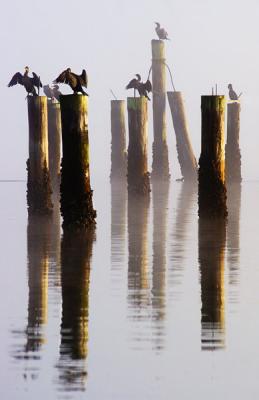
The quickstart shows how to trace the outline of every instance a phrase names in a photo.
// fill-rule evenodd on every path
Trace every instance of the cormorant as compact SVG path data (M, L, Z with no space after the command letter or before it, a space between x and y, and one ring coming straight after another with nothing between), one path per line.
M70 68L68 68L62 72L54 81L54 83L64 83L69 85L74 92L74 94L81 92L84 95L88 95L83 89L83 87L87 88L88 80L88 78L85 70L83 69L81 75L78 75L72 72Z
M232 84L228 84L229 94L229 98L232 100L238 100L242 93L240 93L239 97L233 89Z
M145 82L146 83L141 82L141 76L138 74L136 74L137 79L135 78L130 81L126 87L126 89L134 89L134 98L135 96L135 90L138 90L140 96L145 96L149 101L150 99L147 93L152 91L152 85L149 79Z
M171 40L168 38L168 34L165 29L160 26L160 23L156 22L155 21L156 26L155 30L160 40Z
M39 88L43 86L42 85L40 78L36 73L32 72L33 77L28 77L29 72L29 68L30 67L26 66L25 71L23 75L19 72L15 73L8 85L8 87L15 86L13 85L19 84L24 86L28 94L33 94L31 95L35 96L39 95ZM38 89L38 93L36 92L35 87Z
M50 85L44 85L43 88L44 94L53 101L55 98L58 102L59 100L59 96L62 94L59 90L59 86L54 84L52 88Z

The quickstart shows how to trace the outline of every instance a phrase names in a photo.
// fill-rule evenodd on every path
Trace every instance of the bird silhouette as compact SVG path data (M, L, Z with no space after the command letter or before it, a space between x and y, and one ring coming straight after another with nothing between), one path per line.
M35 72L32 72L33 77L29 77L29 68L30 67L26 66L25 71L23 75L19 72L15 73L10 81L7 87L11 87L17 84L23 85L29 96L31 93L34 97L35 96L39 95L39 90L42 85L40 78ZM36 91L35 86L38 90L38 94Z
M57 101L61 100L60 99L60 95L62 95L61 91L59 89L59 85L55 84L55 86L54 84L52 90L54 98L56 98Z
M236 93L233 89L232 84L228 84L229 94L230 101L231 100L238 100L239 98L242 94L241 92L238 96Z
M134 98L135 96L135 92L137 89L140 96L145 96L149 101L150 99L148 96L148 92L152 92L152 85L149 79L147 79L147 81L145 83L141 82L141 76L138 74L136 74L137 79L135 78L130 81L126 87L126 89L134 89Z
M62 94L59 90L59 86L54 84L52 88L50 85L44 85L43 87L43 91L46 96L53 101L56 99L58 102L59 100L59 96Z
M84 95L88 95L83 89L83 87L87 88L88 80L88 78L85 70L83 68L81 75L78 75L72 72L70 68L68 68L62 72L53 82L54 83L61 83L68 84L71 88L75 94L80 92Z
M162 40L171 40L168 38L168 34L165 29L160 26L160 23L156 22L155 21L156 26L155 30L157 34L159 39Z

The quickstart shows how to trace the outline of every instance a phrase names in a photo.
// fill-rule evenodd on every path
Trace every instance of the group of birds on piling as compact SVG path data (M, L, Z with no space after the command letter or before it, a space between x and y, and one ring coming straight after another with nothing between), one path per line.
M68 84L71 88L73 90L74 94L81 93L88 96L88 95L83 88L87 88L88 83L88 79L87 74L85 69L83 69L81 75L78 75L72 72L70 68L68 68L61 73L53 82L55 84L51 87L49 84L43 86L39 76L34 72L32 72L32 77L29 76L29 68L27 65L25 68L24 74L18 72L14 74L7 87L11 87L18 84L23 85L28 95L38 96L41 88L43 87L44 94L49 98L53 100L55 99L59 101L59 98L61 94L58 83Z

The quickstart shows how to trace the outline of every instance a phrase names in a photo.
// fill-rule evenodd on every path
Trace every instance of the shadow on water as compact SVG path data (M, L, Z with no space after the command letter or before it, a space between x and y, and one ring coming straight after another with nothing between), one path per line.
M72 232L65 231L62 238L61 247L61 270L62 304L61 338L60 353L60 358L57 366L59 373L58 391L84 391L85 389L87 374L86 360L88 351L88 326L89 304L89 291L92 251L93 245L95 238L95 229Z
M224 281L225 252L226 240L226 222L224 219L216 220L210 220L199 218L199 224L198 243L200 274L201 296L201 346L202 350L210 350L223 349L225 346L225 304Z
M153 252L152 267L152 301L153 337L155 348L158 350L162 349L164 345L165 330L164 323L166 311L166 271L167 267L166 262L167 225L168 211L169 182L159 182L154 181L152 185L153 211L153 243L152 248Z
M59 230L59 213L54 212L51 217L29 216L27 228L27 263L28 285L28 311L27 326L25 331L20 332L20 337L22 334L22 339L26 342L24 346L18 346L13 353L15 359L28 360L23 366L23 375L25 379L36 379L40 370L36 361L41 359L41 351L42 347L46 341L45 336L45 329L48 318L48 298L49 268L52 263L52 274L56 276L57 274L56 266L58 261L56 250L59 246L60 239ZM16 336L18 332L12 332Z
M238 301L237 287L239 283L239 267L240 245L240 219L241 197L241 184L237 183L228 186L227 191L228 220L227 227L227 258L229 270L229 301L233 303Z

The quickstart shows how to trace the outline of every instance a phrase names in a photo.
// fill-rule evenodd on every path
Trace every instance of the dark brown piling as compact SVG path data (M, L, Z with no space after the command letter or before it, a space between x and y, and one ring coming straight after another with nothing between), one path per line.
M27 161L27 169L28 173L27 184L27 196L28 212L30 215L37 214L49 214L52 210L53 206L51 200L51 192L52 194L49 170L48 145L48 128L47 97L43 96L28 96L28 112L29 134L29 158Z
M125 115L125 100L111 100L111 138L112 136L111 145L111 171L110 178L111 180L126 179L127 171L127 161L126 138Z
M51 101L53 100L48 100L48 137L49 159L49 166L50 176L52 187L54 193L59 193L60 179L60 172L61 142L61 122L60 103Z
M226 183L236 183L241 182L241 154L239 144L240 120L240 113L241 107L239 102L232 102L227 105L227 142L225 147L226 167Z
M60 98L62 129L62 139L63 155L61 165L61 184L60 188L61 196L61 213L63 217L63 228L76 228L87 227L95 224L96 212L93 207L92 196L92 192L90 184L89 155L88 122L88 96L74 95L61 95Z
M182 175L185 181L190 182L197 181L197 162L192 148L187 121L182 93L174 91L175 92L167 92L168 99L170 107L173 122L176 138L176 143L178 158Z
M128 119L129 131L128 158L128 168L127 172L128 188L129 192L142 195L149 195L150 189L150 179L148 169L148 143L147 126L148 118L147 99L143 97L136 98L127 98Z
M225 96L201 96L202 129L201 150L201 155L199 161L199 186L198 191L199 197L198 202L199 208L198 212L200 217L213 218L225 218L227 215L227 199L225 181L225 169L224 146L224 128L225 106Z
M153 129L154 135L153 150L152 179L166 180L170 179L168 155L168 150L166 132L166 86L165 43L160 40L152 40L151 44L152 50L152 76L153 98Z
M224 279L226 236L226 220L221 218L212 220L211 219L199 218L199 233L198 237L199 243L199 257L200 273L201 295L201 346L202 350L217 350L225 347L225 302Z

